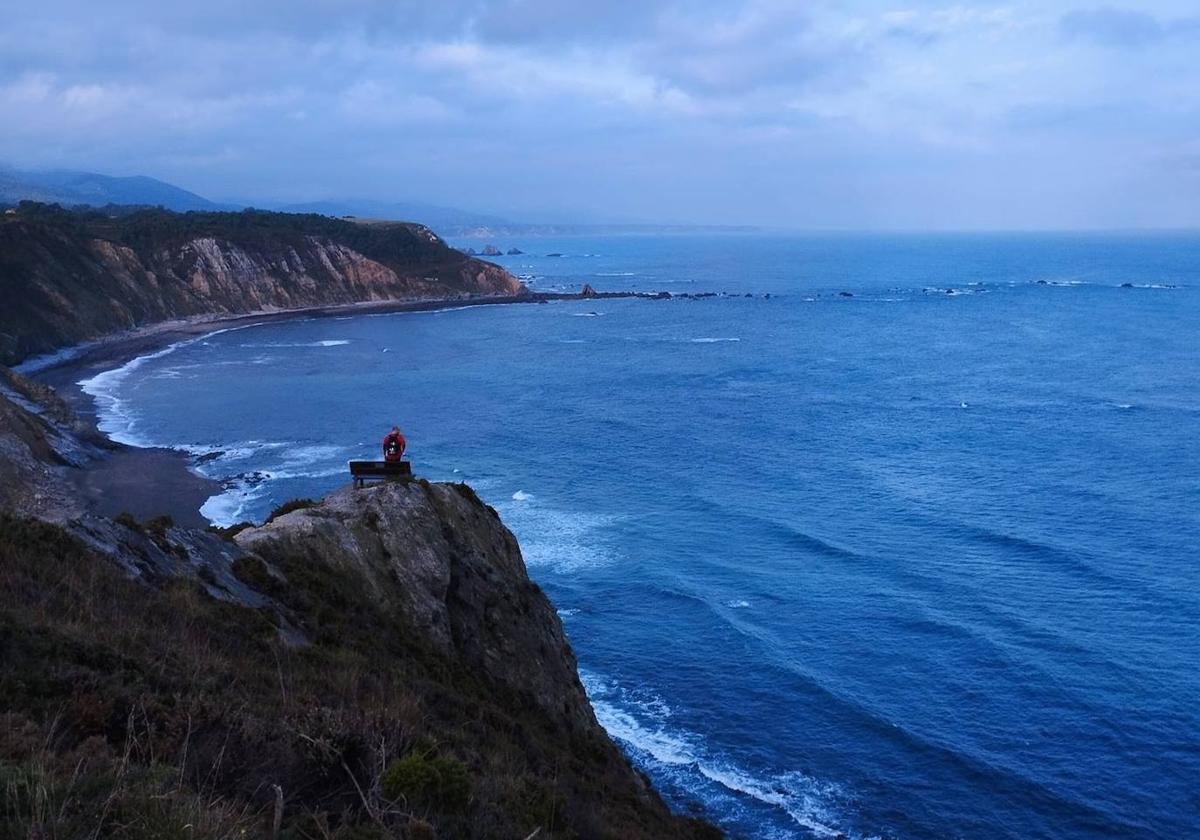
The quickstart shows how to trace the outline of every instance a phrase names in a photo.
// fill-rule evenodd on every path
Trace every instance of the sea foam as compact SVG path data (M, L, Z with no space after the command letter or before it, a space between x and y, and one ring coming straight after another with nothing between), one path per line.
M699 735L673 725L674 710L653 692L630 690L618 682L581 668L580 677L599 722L611 736L629 748L636 763L663 773L692 796L708 802L715 797L711 785L717 785L716 796L744 796L778 809L797 825L817 837L859 837L839 826L838 805L848 798L838 785L818 780L797 771L765 774L754 773L728 756L714 753Z
M185 345L194 343L197 338L172 344L156 352L137 357L116 368L99 373L89 378L76 382L82 391L92 397L96 406L98 428L116 442L137 447L153 447L155 443L138 435L136 431L137 420L136 413L120 395L121 385L137 370L148 362L168 355Z

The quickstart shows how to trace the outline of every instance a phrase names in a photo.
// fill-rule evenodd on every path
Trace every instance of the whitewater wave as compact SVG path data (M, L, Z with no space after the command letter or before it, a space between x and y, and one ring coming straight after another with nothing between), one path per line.
M307 342L286 342L264 343L248 343L240 345L243 348L251 349L258 348L298 348L331 347L349 345L352 341L345 339L330 339Z
M1075 279L1055 279L1051 280L1043 279L1031 282L1036 285L1060 287L1077 287L1091 285L1086 281Z
M81 390L93 398L96 406L98 428L116 442L137 447L152 447L157 445L152 441L136 433L137 414L119 394L122 384L135 372L147 363L173 353L181 347L195 343L198 339L190 339L172 344L156 352L137 357L118 367L77 382Z
M199 343L204 344L208 339L225 333L248 328L252 325L218 329L200 336L177 341L155 352L136 357L115 368L98 373L76 383L84 393L92 397L96 407L97 427L114 441L135 447L146 448L169 444L160 444L139 435L135 430L137 423L137 414L119 394L119 390L129 376L147 363L171 354L182 348Z
M222 492L210 497L200 509L201 514L218 526L226 527L251 518L279 481L324 478L345 474L345 459L353 453L353 449L336 445L278 441L249 440L221 446L189 444L173 447L193 455L193 468L200 474L223 483Z
M988 291L984 288L975 287L975 284L967 284L972 288L944 287L926 287L922 289L922 293L927 295L938 294L948 296L956 296L984 294ZM901 300L899 299L889 299L892 300Z
M763 774L754 773L729 756L714 752L698 734L673 725L674 710L652 691L630 689L613 680L580 668L580 677L598 719L609 735L626 746L635 762L648 769L661 771L689 795L707 803L729 795L748 797L756 802L776 809L791 822L818 837L859 837L841 826L840 805L850 799L838 785L816 779L798 771Z
M740 342L741 339L737 337L700 337L688 339L690 343L704 344L730 342Z
M604 531L619 520L617 516L560 510L545 504L535 494L519 489L508 500L500 502L497 506L504 522L518 538L526 564L531 568L546 568L559 573L567 573L581 569L610 565L617 559L609 545ZM473 481L477 489L481 486Z
M248 509L265 496L268 491L267 483L270 477L243 477L227 480L224 491L208 498L200 508L201 515L219 527L228 527L248 519Z

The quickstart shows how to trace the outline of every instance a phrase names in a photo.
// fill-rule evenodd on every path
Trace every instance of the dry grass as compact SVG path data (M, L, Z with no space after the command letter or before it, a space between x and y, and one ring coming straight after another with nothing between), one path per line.
M270 838L278 819L281 840L485 837L638 838L713 836L709 827L671 817L635 789L616 750L607 740L568 731L556 720L427 647L418 633L366 596L363 581L302 558L282 569L286 585L249 561L238 572L245 582L277 600L278 610L255 610L212 600L197 585L176 579L156 589L131 580L56 526L0 515L0 760L0 840L99 838ZM312 642L305 647L288 646L279 639L280 612Z

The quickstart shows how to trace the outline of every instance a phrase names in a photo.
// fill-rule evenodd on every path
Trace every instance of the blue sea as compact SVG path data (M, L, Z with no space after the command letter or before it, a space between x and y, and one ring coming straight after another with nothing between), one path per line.
M203 509L217 523L262 519L276 504L343 485L347 458L371 457L393 422L405 431L419 475L471 483L519 537L530 573L559 609L599 719L678 811L705 815L739 838L1200 838L1200 235L1128 235L696 235L504 239L527 254L497 259L540 290L595 288L725 294L705 299L583 301L296 321L225 331L177 345L91 380L106 430L126 442L177 446L210 458L197 468L228 483Z

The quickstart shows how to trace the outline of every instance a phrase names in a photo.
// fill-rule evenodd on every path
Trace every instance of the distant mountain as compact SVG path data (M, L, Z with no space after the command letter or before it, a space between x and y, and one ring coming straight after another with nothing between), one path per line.
M108 204L158 206L177 211L239 209L235 206L218 204L189 191L150 177L142 176L116 177L95 173L69 170L25 171L0 167L0 203L15 204L24 199L67 206L88 205L100 207Z
M368 219L417 221L440 232L454 234L461 230L482 227L505 227L514 225L510 221L497 217L454 208L415 202L394 202L364 199L334 200L287 204L270 208L283 212L298 213L313 213L336 217L350 216Z
M113 205L161 207L178 212L240 210L250 206L283 213L324 215L335 218L352 217L365 220L406 221L423 224L443 236L462 238L489 239L497 237L555 235L595 235L629 233L742 232L757 228L741 226L704 226L633 223L525 223L457 208L411 201L388 201L372 199L336 199L286 204L268 201L215 202L177 186L146 176L115 177L101 174L72 170L24 171L0 165L0 206L14 205L23 200L73 207L87 205L97 208Z

